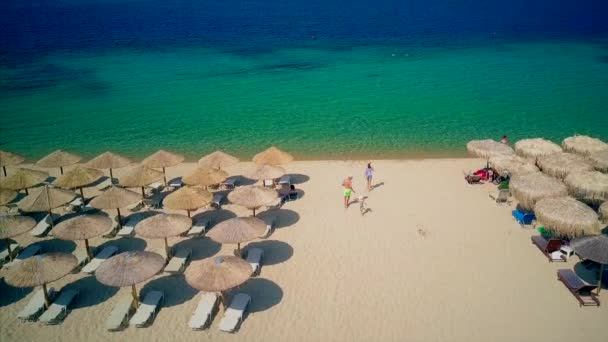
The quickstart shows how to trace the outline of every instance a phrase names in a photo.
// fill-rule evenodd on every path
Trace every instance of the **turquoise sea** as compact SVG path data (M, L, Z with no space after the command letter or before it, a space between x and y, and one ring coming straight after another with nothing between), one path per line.
M290 20L271 16L258 24L250 19L244 21L250 25L233 32L222 25L183 24L184 18L219 20L189 9L199 6L192 1L178 1L184 11L157 10L162 20L143 16L148 22L122 27L116 23L125 13L116 9L115 17L86 12L89 17L114 28L101 29L82 18L72 25L44 24L36 9L9 1L1 17L6 25L0 47L0 149L23 154L33 160L59 147L88 157L109 149L138 159L160 148L182 152L192 159L219 148L245 158L273 144L292 152L299 158L378 158L420 155L464 155L464 145L469 139L490 138L500 139L506 133L512 142L521 138L544 137L558 142L576 133L608 139L608 35L602 23L581 32L554 24L548 34L542 28L523 26L513 32L511 25L522 24L516 18L504 25L492 25L492 15L499 19L501 11L485 13L487 21L474 29L453 25L435 32L431 23L428 28L396 23L387 34L385 24L369 28L369 37L359 31L331 35L318 26L329 24L312 12L313 29L303 30L307 17L294 20L298 34L284 33ZM228 1L237 8L221 8L225 20L239 20L228 14L246 3L258 10L292 12L272 1ZM74 10L82 6L72 1L60 1L54 8ZM121 2L86 0L113 9L125 5ZM597 9L590 6L588 14L597 20ZM179 24L162 31L164 21ZM95 35L83 37L85 29L93 30ZM358 15L366 19L365 8ZM223 40L208 33L217 32ZM380 29L384 36L372 34ZM275 24L281 27L266 32Z

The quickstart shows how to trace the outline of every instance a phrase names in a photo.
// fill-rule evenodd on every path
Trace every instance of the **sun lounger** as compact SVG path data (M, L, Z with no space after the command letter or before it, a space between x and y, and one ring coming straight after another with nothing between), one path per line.
M132 212L136 212L141 210L144 206L143 202L142 201L138 201L138 202L132 204L126 207L126 209Z
M269 187L274 188L275 185L274 180L263 180L263 186L265 187Z
M531 239L532 243L536 245L543 254L548 257L550 262L555 261L567 261L562 255L560 250L562 243L560 239L551 239L547 240L538 234L537 236L532 236Z
M172 179L168 184L168 186L174 188L178 188L183 186L183 183L181 177L177 177L179 178Z
M119 226L119 224L117 221L113 221L112 227L107 232L103 234L103 237L108 238L113 238L117 234Z
M525 225L531 225L534 221L536 218L534 213L532 212L528 212L520 210L513 210L512 213L513 216L516 220L522 227Z
M138 327L143 327L150 323L155 316L161 302L164 296L163 292L159 291L149 291L146 295L143 301L140 303L139 307L134 315L130 320L129 324Z
M281 186L285 186L289 187L291 184L291 177L288 175L283 175L279 180L278 184Z
M214 312L217 308L219 301L219 297L216 293L202 292L198 305L196 309L193 313L190 320L189 325L192 330L200 330L204 329L211 323L211 319Z
M123 225L122 228L118 231L116 235L125 237L133 235L135 225L141 221L145 218L145 216L140 214L134 214L136 215L132 215Z
M250 248L252 249L248 249L246 261L251 265L252 269L252 276L256 276L260 273L263 255L263 250L259 248Z
M51 224L53 219L50 214L47 214L43 219L39 221L35 227L30 232L31 235L35 237L42 237L46 235L51 227Z
M499 190L498 193L494 194L489 194L489 197L493 199L497 204L508 204L509 194L510 196L510 191L507 189L502 189L504 190Z
M149 210L154 209L160 209L161 207L162 198L154 197L150 198L149 198L142 200L142 201L144 208Z
M177 248L177 249L167 265L164 269L164 272L175 274L183 272L192 254L192 250L188 248Z
M252 298L248 295L243 293L239 293L234 296L219 325L219 330L226 332L235 332L240 323L242 322L243 316Z
M191 228L186 232L186 236L190 237L195 236L199 236L203 235L206 231L210 223L208 218L204 217L201 217L196 220Z
M569 269L561 269L557 271L558 280L561 281L576 298L579 302L579 306L599 306L600 304L599 298L591 291L597 289L597 285L593 285L586 282L582 279L573 271Z
M40 315L44 310L44 293L42 289L36 291L26 306L18 313L17 318L23 321L35 321ZM49 300L51 301L56 297L56 292L53 288L49 288L48 291Z
M82 268L82 272L91 274L95 272L97 268L101 265L101 263L110 257L118 252L118 247L110 245L105 247L98 253L94 257L91 261Z
M222 204L224 198L224 194L220 193L215 193L213 197L213 199L211 203L211 206L217 209L221 208L221 204Z
M79 292L76 290L65 290L60 292L59 296L40 317L40 322L47 324L57 324L67 315L68 307L74 300L78 296Z
M273 229L276 222L276 216L268 216L263 219L265 221L266 225L266 229L262 235L261 234L260 238L265 238L269 237L272 232Z
M3 248L0 252L0 263L5 261L10 258L9 257L9 251L6 245L4 244L3 243ZM20 246L18 243L14 242L10 242L10 246L11 254L14 255L19 252Z
M237 183L237 178L235 177L229 177L231 178L227 178L221 185L227 190L232 190L236 187Z
M127 324L129 315L133 306L133 299L130 295L128 296L123 296L114 307L110 315L106 321L106 327L108 331L115 331L119 330Z
M2 266L5 267L11 267L19 263L28 258L38 254L41 252L41 247L37 245L29 245L29 246L22 250L13 261L7 263Z

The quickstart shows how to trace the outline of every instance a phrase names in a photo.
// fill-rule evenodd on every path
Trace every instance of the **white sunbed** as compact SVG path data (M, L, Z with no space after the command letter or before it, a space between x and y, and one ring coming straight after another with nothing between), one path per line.
M6 245L3 245L4 250L0 251L0 262L2 262L8 259L9 259L9 251ZM15 255L19 250L20 246L19 244L15 242L11 242L10 244L10 248L11 254Z
M270 234L271 234L276 222L276 216L267 216L269 217L265 217L264 220L266 224L266 229L262 235L261 234L260 238L266 238L270 236Z
M60 292L59 296L40 317L40 322L47 324L56 324L60 322L67 315L68 307L74 300L78 296L79 292L76 290L65 290Z
M73 211L77 210L83 206L84 204L83 198L79 197L74 198L72 201L65 205L65 210L68 211Z
M42 289L36 291L26 306L18 313L17 318L23 321L35 321L38 317L44 310L44 293ZM53 288L49 288L48 291L49 300L53 300L55 298L56 292Z
M283 175L279 180L278 184L282 186L290 186L291 184L291 176L287 175Z
M188 248L177 248L174 254L169 261L167 265L164 269L164 272L176 274L177 273L182 273L184 270L192 254L192 250Z
M209 219L205 217L201 217L196 220L191 228L186 232L186 236L199 236L203 235L206 231L210 223Z
M5 267L11 267L19 263L28 258L38 254L41 252L41 247L37 245L29 245L29 246L22 250L13 261L7 263L2 266Z
M263 186L265 187L269 187L274 188L275 185L274 180L263 180Z
M46 235L51 227L52 222L51 222L53 219L50 214L47 214L43 219L39 221L35 227L30 232L31 235L37 237L42 237Z
M262 249L258 248L250 248L252 249L248 249L246 261L249 263L252 268L252 275L255 276L259 275L261 268L263 255L264 253Z
M123 224L122 228L118 231L116 235L125 237L133 235L135 225L144 219L145 217L144 215L136 214L134 215L133 215Z
M128 296L123 296L114 307L110 315L106 321L106 326L107 330L112 331L116 331L120 329L125 326L128 320L129 315L133 306L133 299L130 295Z
M219 301L219 296L215 293L205 292L201 292L201 297L199 301L198 305L196 309L193 313L189 322L189 325L192 330L201 330L208 326L211 322L211 318L214 312L217 308Z
M239 293L234 296L219 325L219 330L226 332L235 332L239 324L242 322L243 316L252 298L248 295L243 293Z
M118 252L118 247L110 245L105 247L98 253L94 257L91 261L82 268L82 272L91 274L95 272L97 268L101 265L101 263L110 257Z
M171 180L168 184L168 186L174 188L178 188L183 186L183 183L181 178L182 177Z
M224 194L220 193L215 193L213 197L213 199L211 203L211 206L216 207L214 208L219 209L220 208L224 198Z
M236 187L237 183L237 178L235 177L230 177L232 178L228 178L221 184L225 189L230 190L234 189Z
M138 327L143 327L149 323L153 319L160 304L164 296L163 292L159 291L151 291L146 294L144 300L140 304L136 312L130 320L129 324Z

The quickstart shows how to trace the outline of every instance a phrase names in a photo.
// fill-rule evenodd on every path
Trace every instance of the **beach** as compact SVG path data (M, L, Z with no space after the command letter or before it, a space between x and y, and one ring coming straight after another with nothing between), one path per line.
M157 341L404 341L604 341L608 340L608 306L582 308L556 275L557 269L579 269L578 256L564 263L551 263L530 241L530 236L538 234L534 229L522 229L510 214L516 203L499 206L487 196L496 189L490 185L469 185L463 179L463 173L486 165L484 160L472 158L411 159L374 161L376 187L370 193L365 188L363 176L366 161L295 161L285 166L300 193L300 198L286 203L281 209L260 212L259 216L277 215L277 226L271 236L245 245L262 247L265 253L260 275L248 281L235 292L244 292L252 296L249 312L236 335L218 331L221 313L215 316L209 330L191 331L187 324L199 300L199 293L187 285L182 276L159 275L138 287L142 294L157 289L164 291L166 298L153 323L147 328L130 327L118 332L106 332L105 320L120 297L130 295L130 288L115 289L99 284L92 275L72 274L49 285L57 289L63 286L80 289L80 296L63 322L56 326L20 322L16 316L35 292L28 289L14 289L0 281L0 341L148 340ZM171 238L169 244L192 247L194 260L230 253L235 246L222 246L204 237L192 239ZM357 203L343 209L341 181L348 175L354 176L355 196L364 195L371 211L362 217ZM36 242L41 243L45 251L71 252L84 246L47 237L41 240L25 234L14 238L23 246ZM111 240L121 251L142 250L158 251L163 248L162 241L136 237ZM224 204L220 210L207 209L213 225L226 218L250 215L250 211L232 204ZM167 169L169 179L186 174L196 167L196 163L184 163ZM228 170L231 175L245 175L252 163L240 163ZM110 243L106 238L91 239L92 246ZM599 296L602 303L608 303L608 290L603 290ZM86 188L84 196L91 197L99 193L93 188ZM113 174L119 178L123 170L117 169ZM54 177L59 170L51 170Z

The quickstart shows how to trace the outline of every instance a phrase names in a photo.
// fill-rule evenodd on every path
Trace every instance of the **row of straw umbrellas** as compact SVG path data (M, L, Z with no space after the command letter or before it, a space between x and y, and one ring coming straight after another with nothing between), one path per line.
M563 237L576 238L570 243L574 250L581 258L592 260L600 264L600 286L604 266L608 261L608 237L600 232L600 217L608 222L608 144L599 139L586 136L577 135L563 140L561 146L543 138L525 139L515 142L514 149L509 146L492 140L475 140L468 143L467 148L470 153L487 160L489 165L500 174L507 172L513 176L510 182L509 189L522 209L534 212L538 221L549 230ZM599 206L597 213L591 206Z
M152 252L126 252L106 260L95 273L100 282L110 286L131 286L135 304L138 299L135 285L148 279L159 272L172 254L167 239L182 234L191 227L190 211L208 205L212 195L205 187L185 186L169 194L164 201L165 206L188 211L188 216L174 214L158 213L139 222L135 228L136 234L149 238L164 239L166 258ZM223 296L222 292L239 285L248 279L251 273L250 265L241 259L240 244L258 238L266 229L265 221L255 217L255 209L274 203L278 199L276 190L257 186L243 186L231 191L228 197L231 202L253 210L254 217L238 217L218 223L206 236L221 244L237 244L236 256L221 256L193 263L185 274L191 286L200 290L218 292ZM19 287L42 286L48 306L47 283L58 280L76 267L76 259L72 254L51 253L30 258L11 268L5 277L7 283ZM107 232L112 225L112 220L103 213L88 213L64 219L53 229L55 237L68 240L83 240L88 258L92 257L88 240ZM223 152L217 151L199 159L200 171L184 178L184 183L198 186L216 184L224 180L224 175L218 175L221 169L237 163L238 159ZM25 211L49 211L76 198L76 193L53 187L45 186L33 189L19 204L19 208ZM89 202L92 207L100 209L116 209L120 225L120 209L141 199L138 193L113 185ZM254 156L254 162L260 165L264 179L281 177L285 170L277 166L294 160L291 155L274 146ZM7 239L24 233L32 229L36 223L31 217L17 215L0 215L0 239ZM100 168L118 168L126 158L107 152L88 162ZM59 179L72 175L88 183L94 178L75 167ZM172 163L180 159L165 151L154 155ZM145 166L137 166L139 174L151 174L150 169L140 172ZM151 164L157 167L168 167L170 163ZM16 156L3 151L1 156ZM157 175L145 181L154 181L158 179ZM76 158L58 158L67 161ZM105 159L106 164L96 164Z

